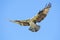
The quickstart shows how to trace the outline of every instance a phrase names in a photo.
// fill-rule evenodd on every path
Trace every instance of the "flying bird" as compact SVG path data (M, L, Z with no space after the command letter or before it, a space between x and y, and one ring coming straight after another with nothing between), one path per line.
M32 18L25 20L10 20L10 22L13 22L18 24L22 26L30 26L29 29L29 30L33 32L37 32L40 28L40 26L35 23L41 22L45 17L46 17L48 12L51 7L51 3L49 3L49 4L44 7L46 8L44 8L40 11L37 13L37 15Z

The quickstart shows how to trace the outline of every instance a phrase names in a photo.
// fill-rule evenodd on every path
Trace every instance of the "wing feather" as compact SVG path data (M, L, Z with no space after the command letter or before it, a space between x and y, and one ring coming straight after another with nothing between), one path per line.
M29 22L28 21L30 20L20 20L22 21L18 20L10 20L10 22L13 22L21 25L22 26L29 26Z
M37 15L32 18L32 21L36 23L37 22L39 22L45 18L51 6L51 3L49 3L43 10L39 11Z

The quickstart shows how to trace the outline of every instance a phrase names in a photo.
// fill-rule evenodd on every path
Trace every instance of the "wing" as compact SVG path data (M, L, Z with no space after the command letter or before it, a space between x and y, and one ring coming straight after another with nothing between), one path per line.
M36 23L37 22L39 22L45 18L51 6L51 3L49 3L43 10L39 11L37 15L32 18L32 21Z
M13 22L21 25L22 26L29 26L29 22L28 21L30 20L20 20L22 21L18 20L10 20L10 22Z

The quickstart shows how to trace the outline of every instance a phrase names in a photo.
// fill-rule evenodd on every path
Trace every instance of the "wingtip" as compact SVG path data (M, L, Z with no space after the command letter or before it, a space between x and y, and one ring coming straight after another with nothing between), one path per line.
M50 8L51 7L51 3L49 1L48 5L47 3L45 8Z
M14 23L19 24L20 21L14 20L9 20L9 21Z
M10 20L8 21L12 22L14 22L16 21Z
M49 1L48 7L50 8L51 7L51 3Z

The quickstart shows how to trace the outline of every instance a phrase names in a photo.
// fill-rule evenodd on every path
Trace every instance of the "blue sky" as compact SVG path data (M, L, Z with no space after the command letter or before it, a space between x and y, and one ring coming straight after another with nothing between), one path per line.
M60 1L60 0L0 0L0 40L60 40L59 36L60 38L60 24L59 26L60 20L59 22L60 18L60 3L59 5ZM30 27L25 26L27 27L23 26L21 27L20 25L13 23L9 22L9 20L17 20L15 19L20 20L22 20L30 18L37 14L39 10L42 10L45 6L45 5L49 3L49 1L52 5L51 9L50 9L48 14L46 18L41 22L38 24L42 27L41 28L38 32L32 32L27 29Z

